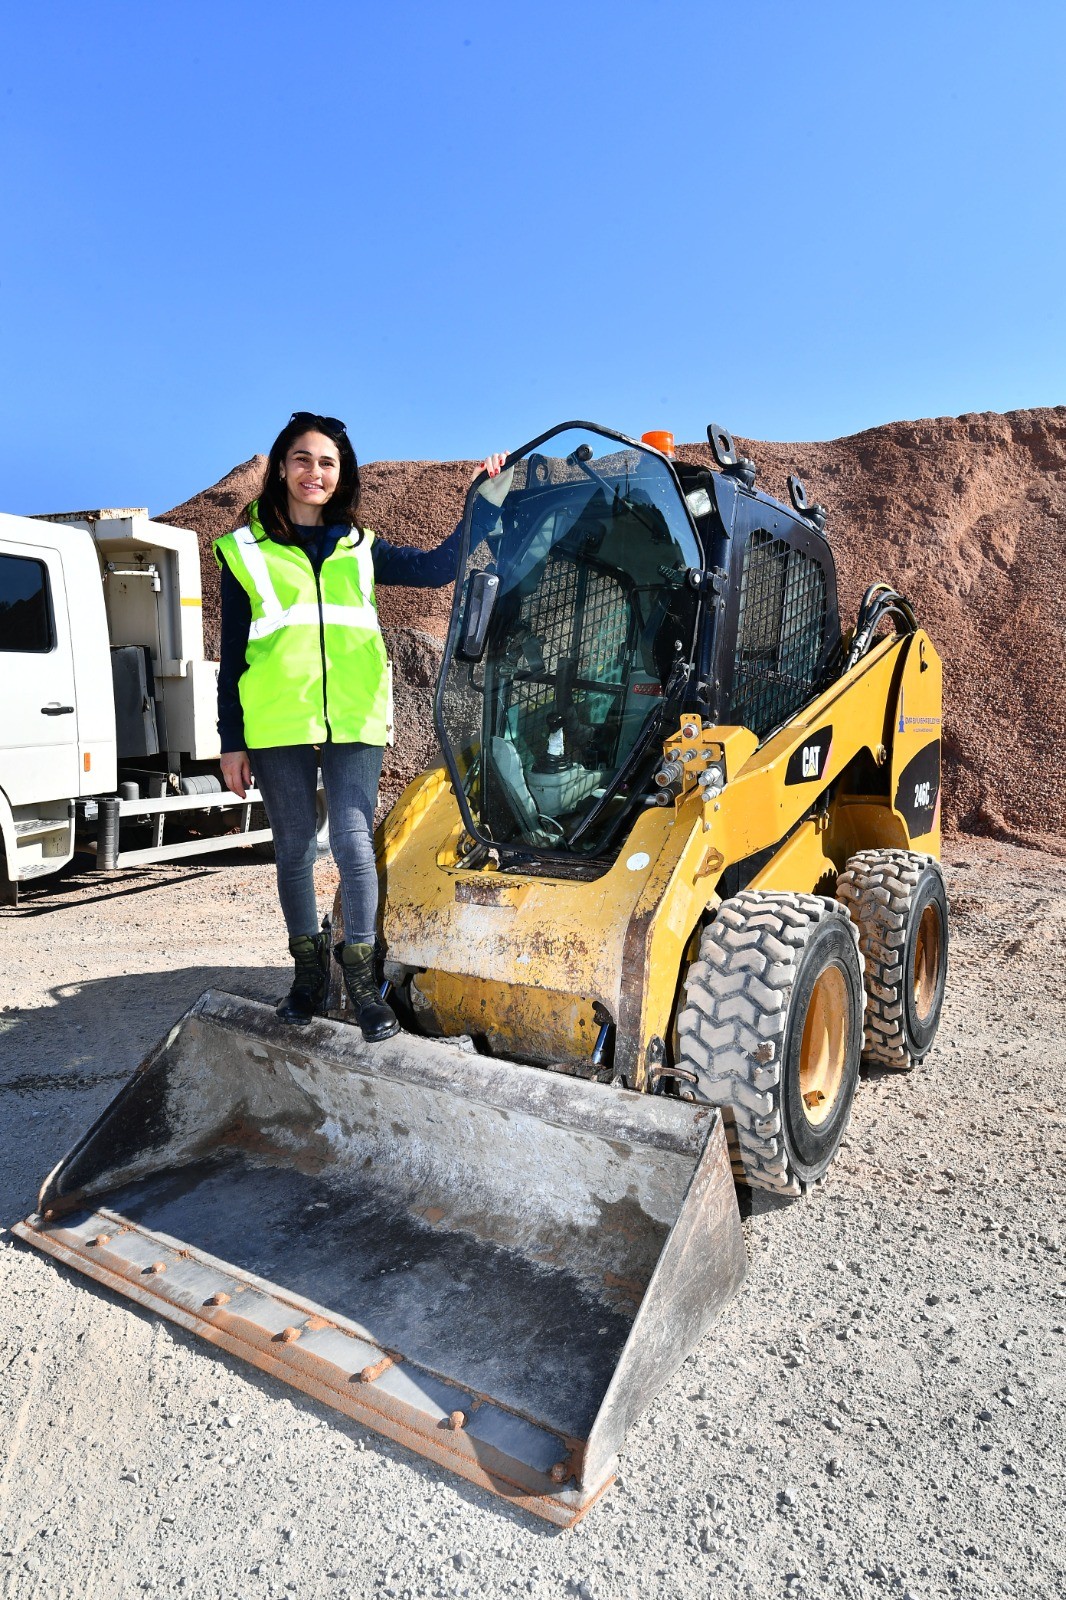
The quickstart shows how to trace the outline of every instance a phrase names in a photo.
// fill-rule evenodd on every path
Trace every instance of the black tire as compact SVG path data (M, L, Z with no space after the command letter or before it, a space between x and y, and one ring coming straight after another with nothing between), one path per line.
M814 895L745 891L723 902L702 937L700 951L686 978L686 1003L677 1020L681 1063L696 1075L695 1098L723 1107L735 1177L750 1186L791 1194L802 1193L824 1175L839 1147L848 1121L859 1070L863 1022L863 974L856 931L842 904Z
M946 890L940 864L931 856L900 850L867 850L852 856L838 879L837 895L856 925L865 962L866 1009L863 1060L867 1065L911 1071L928 1053L938 1029L946 985L949 934Z

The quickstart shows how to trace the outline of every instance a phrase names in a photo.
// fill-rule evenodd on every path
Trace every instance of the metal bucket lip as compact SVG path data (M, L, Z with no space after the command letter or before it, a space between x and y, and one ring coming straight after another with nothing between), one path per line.
M580 1443L487 1395L483 1397L427 1365L387 1351L365 1329L330 1310L203 1251L134 1224L106 1208L85 1216L90 1231L102 1225L136 1236L170 1259L215 1269L231 1286L251 1289L312 1335L337 1335L386 1355L359 1378L336 1366L330 1355L309 1349L310 1339L272 1336L242 1314L235 1302L199 1310L166 1293L167 1276L141 1276L111 1257L107 1248L93 1248L65 1235L64 1223L50 1224L36 1214L13 1226L16 1237L154 1313L160 1315L316 1400L473 1483L558 1526L568 1528L581 1518L608 1488L614 1476L614 1460L609 1461L593 1483L579 1477ZM454 1403L475 1406L458 1413L456 1429L387 1393L391 1373L404 1373L454 1392ZM531 1465L523 1453L510 1455L506 1439L495 1439L486 1419L534 1436L555 1464L551 1470Z

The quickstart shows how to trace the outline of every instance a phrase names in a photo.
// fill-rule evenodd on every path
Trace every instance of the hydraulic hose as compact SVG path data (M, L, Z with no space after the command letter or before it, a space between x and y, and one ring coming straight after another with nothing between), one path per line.
M886 583L879 581L868 588L860 604L854 638L844 663L843 672L849 671L870 649L877 626L883 619L890 617L894 622L899 635L916 633L919 625L911 603Z

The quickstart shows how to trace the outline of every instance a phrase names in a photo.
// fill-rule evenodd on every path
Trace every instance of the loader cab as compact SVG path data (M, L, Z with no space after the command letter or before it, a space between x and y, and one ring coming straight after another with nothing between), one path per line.
M435 721L468 830L474 839L511 859L587 860L609 851L624 823L647 798L653 769L661 759L662 730L692 694L701 605L702 545L674 467L658 451L587 423L569 423L543 435L513 458L499 480L480 479L467 498L463 563L437 696Z
M436 725L469 836L505 863L608 861L624 829L650 798L664 739L683 711L752 729L762 741L814 696L841 647L834 563L816 520L755 490L750 462L722 471L668 459L656 449L586 423L568 423L542 436L514 456L498 480L478 479L467 498L461 571L436 702Z

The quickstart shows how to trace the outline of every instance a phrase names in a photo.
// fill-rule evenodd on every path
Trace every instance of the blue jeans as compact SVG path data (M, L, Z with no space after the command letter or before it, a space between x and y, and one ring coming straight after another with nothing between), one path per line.
M290 937L318 932L319 920L313 877L317 848L316 790L318 769L321 765L328 808L330 845L340 873L346 942L374 943L376 927L377 877L373 845L373 819L383 758L383 747L358 743L327 743L317 748L310 745L258 748L249 751L252 770L263 797L274 840L279 897Z

